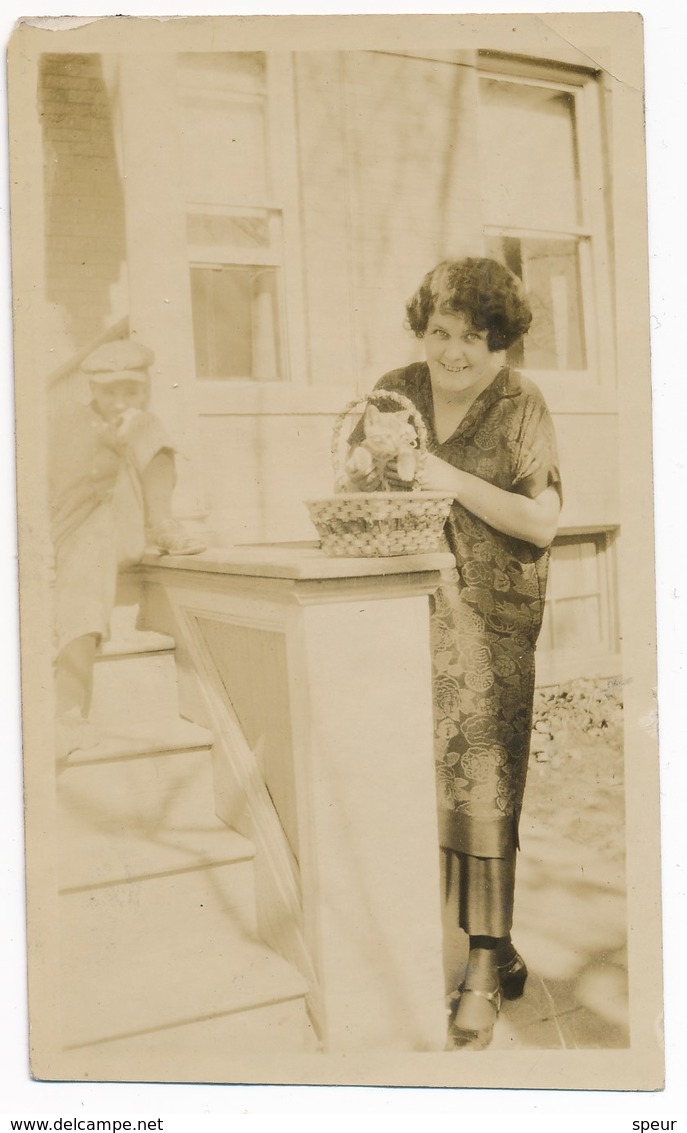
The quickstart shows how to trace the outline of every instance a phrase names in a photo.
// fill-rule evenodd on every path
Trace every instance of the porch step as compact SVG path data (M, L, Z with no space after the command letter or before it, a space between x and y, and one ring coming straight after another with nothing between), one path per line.
M169 635L151 630L142 630L129 627L123 627L113 630L111 638L107 641L101 643L96 654L96 661L103 657L126 655L148 652L158 652L175 649L175 639Z
M76 767L90 764L149 756L158 753L211 748L213 741L212 732L179 717L166 718L156 715L145 722L129 722L123 709L120 721L115 725L102 729L99 744L87 750L72 752L69 756L63 774Z
M59 884L60 992L63 1046L53 1078L116 1081L235 1081L234 1067L242 1058L305 1050L312 1040L305 1007L306 983L296 970L258 939L252 844L216 817L212 770L212 733L179 717L174 642L168 635L137 629L138 605L132 601L115 612L112 638L97 652L91 720L100 732L100 742L90 750L73 752L60 767L57 781L60 836Z
M110 633L113 640L121 636L130 636L137 633L141 614L142 586L137 570L121 572L118 577L116 602L110 618Z
M293 968L255 938L251 914L236 891L232 878L235 867L231 865L62 895L60 903L62 950L63 1042L66 1049L208 1020L303 998L307 985Z
M95 763L68 769L58 779L59 820L61 833L59 883L61 891L127 882L160 874L196 869L215 864L244 863L252 884L253 845L215 816L211 760L207 751L170 753L144 758Z
M139 723L144 726L152 718L168 717L174 720L178 715L178 699L176 665L173 649L167 645L161 649L151 641L129 640L120 639L99 655L94 668L93 695L89 718L99 728L116 731L124 720L129 725Z
M63 1053L52 1073L41 1073L40 1078L84 1081L121 1082L224 1083L240 1080L250 1081L256 1066L280 1065L279 1060L266 1064L266 1059L278 1060L286 1055L314 1052L316 1045L307 1017L303 999L299 997L197 1022L71 1049Z

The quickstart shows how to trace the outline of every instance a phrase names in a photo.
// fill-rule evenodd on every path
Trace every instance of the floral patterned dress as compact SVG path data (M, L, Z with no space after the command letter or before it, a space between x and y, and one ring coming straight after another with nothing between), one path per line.
M444 531L457 568L445 573L433 600L431 629L433 656L435 742L441 845L446 849L486 858L509 858L515 848L529 755L534 685L534 651L543 616L549 551L497 531L455 502ZM556 442L550 414L536 385L506 366L474 402L452 436L440 444L434 428L434 412L429 370L423 362L386 374L375 387L403 394L413 402L427 424L429 450L446 462L506 490L534 498L550 485L561 491Z

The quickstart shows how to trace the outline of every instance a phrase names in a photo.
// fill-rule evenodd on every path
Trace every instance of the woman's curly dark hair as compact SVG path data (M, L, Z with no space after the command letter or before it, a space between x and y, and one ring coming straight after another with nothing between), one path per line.
M475 330L488 332L486 342L491 353L507 349L528 330L532 319L532 313L519 278L500 262L489 258L469 257L458 261L443 261L427 274L419 288L406 305L407 323L418 339L423 337L432 314L437 310L442 314L463 315Z

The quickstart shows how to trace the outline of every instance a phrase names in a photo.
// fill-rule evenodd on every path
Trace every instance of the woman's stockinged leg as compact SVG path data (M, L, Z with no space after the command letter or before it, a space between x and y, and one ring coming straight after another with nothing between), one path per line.
M457 884L457 913L459 926L471 937L508 938L512 927L515 880L515 847L514 846L501 857L479 857L466 853L452 853Z
M470 943L468 961L464 979L452 1013L451 1040L455 1047L481 1049L489 1044L501 1004L502 992L509 998L514 998L510 969L516 962L517 953L510 938L515 872L515 850L505 859L482 859L458 853L459 923L468 934Z
M499 939L492 937L471 937L468 961L464 979L452 1019L451 1035L454 1045L461 1047L473 1046L478 1049L485 1047L491 1040L494 1025L500 1009L501 999L497 954Z

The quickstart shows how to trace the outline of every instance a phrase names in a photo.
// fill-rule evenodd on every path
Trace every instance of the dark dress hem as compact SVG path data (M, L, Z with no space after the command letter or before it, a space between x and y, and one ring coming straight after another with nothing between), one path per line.
M514 816L507 816L502 819L480 821L459 811L440 808L439 813L439 835L440 845L443 849L484 858L509 858L518 846L517 830Z

